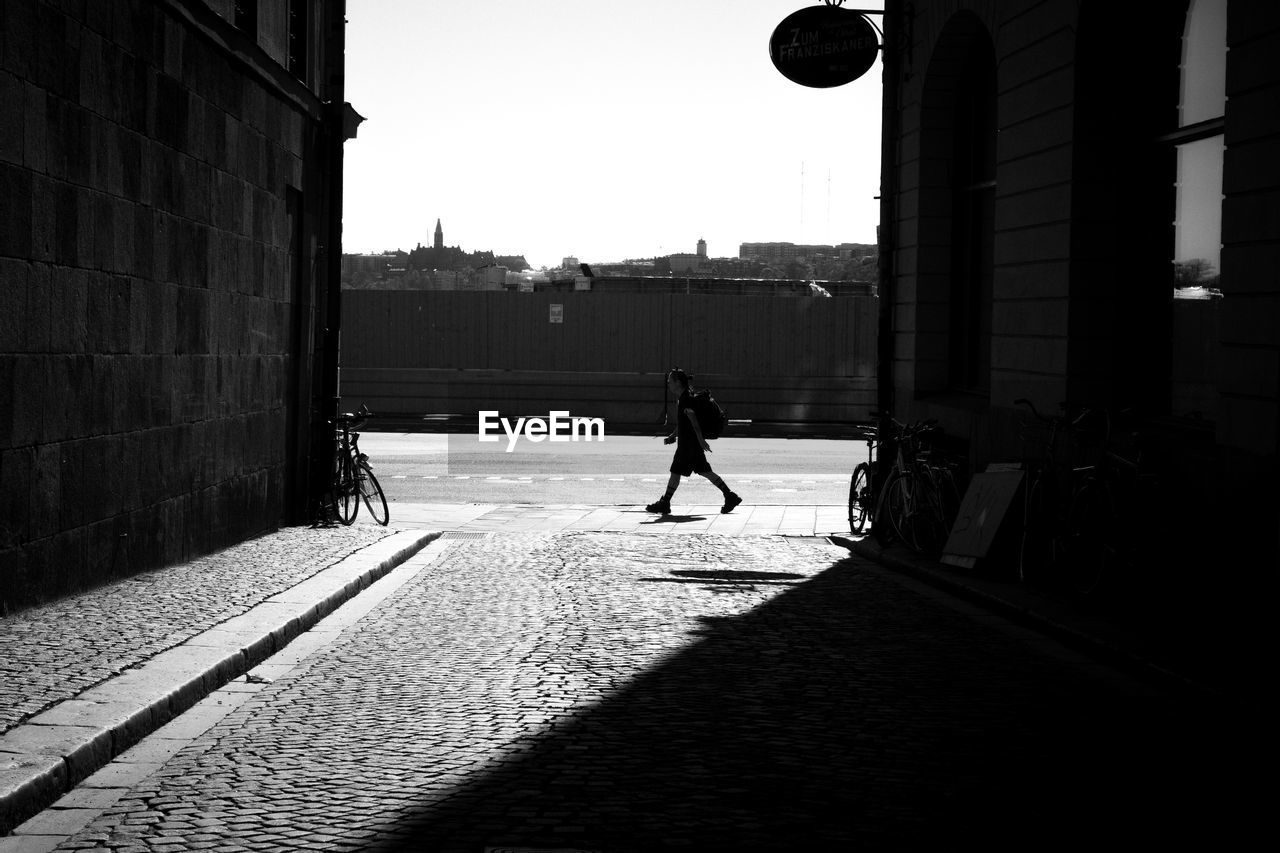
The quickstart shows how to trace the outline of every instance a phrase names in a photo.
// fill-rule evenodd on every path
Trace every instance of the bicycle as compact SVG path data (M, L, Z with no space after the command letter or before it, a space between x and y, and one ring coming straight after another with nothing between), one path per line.
M336 446L333 483L331 489L332 497L338 519L345 525L353 524L362 501L373 520L384 527L389 523L389 511L384 492L370 466L367 455L360 451L358 445L359 433L355 431L362 427L372 413L363 404L359 413L346 413L337 416L334 421Z
M1125 592L1125 583L1136 583L1135 571L1143 556L1141 531L1151 529L1161 512L1158 499L1157 475L1150 470L1143 449L1143 436L1139 430L1128 430L1122 443L1113 432L1114 418L1106 412L1104 434L1098 462L1079 470L1083 475L1073 492L1070 511L1069 574L1073 589L1080 595L1097 597L1100 592L1118 596Z
M941 550L949 533L951 522L959 502L952 466L932 452L927 445L927 438L939 431L934 420L904 424L888 416L888 420L894 430L895 458L877 498L875 516L881 522L872 527L881 545L888 545L897 539L918 553L935 553Z
M873 425L859 424L855 426L859 439L867 443L868 461L857 463L851 477L848 501L848 516L851 533L860 534L864 532L868 523L874 524L875 499L874 484L876 469L875 452L878 442L878 433Z
M1041 414L1030 400L1021 397L1013 403L1026 407L1035 419L1035 424L1024 422L1021 437L1025 448L1033 428L1047 429L1049 435L1041 441L1039 459L1024 461L1022 533L1018 555L1018 577L1020 582L1060 574L1066 564L1066 556L1073 538L1080 540L1085 521L1078 511L1073 519L1071 508L1077 483L1089 467L1075 468L1061 459L1063 435L1077 435L1084 431L1083 425L1092 410L1082 409L1073 417L1067 415L1051 416ZM1064 402L1062 408L1065 414L1070 407Z

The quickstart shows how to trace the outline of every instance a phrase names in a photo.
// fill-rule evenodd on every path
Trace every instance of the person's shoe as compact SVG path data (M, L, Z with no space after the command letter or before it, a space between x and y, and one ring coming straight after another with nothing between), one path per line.
M671 514L671 507L669 501L665 499L660 499L644 507L646 511L666 515Z
M728 514L742 502L742 499L735 493L730 492L726 498L725 503L721 510L721 514Z

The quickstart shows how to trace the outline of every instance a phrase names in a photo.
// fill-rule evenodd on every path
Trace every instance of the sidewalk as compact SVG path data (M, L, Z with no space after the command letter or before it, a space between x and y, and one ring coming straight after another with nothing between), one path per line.
M901 546L884 548L872 537L855 538L847 534L829 537L854 553L958 596L1056 639L1095 658L1151 680L1221 699L1259 711L1266 694L1263 657L1270 644L1263 640L1264 623L1248 614L1258 611L1257 604L1242 600L1227 612L1207 594L1215 578L1223 576L1204 566L1206 595L1192 601L1183 601L1178 611L1144 619L1141 614L1111 612L1005 578L959 569L922 557Z
M288 528L187 563L137 575L91 591L0 619L0 835L7 833L116 756L208 694L274 654L332 610L419 550L438 534L427 531L400 531L360 524L349 528Z

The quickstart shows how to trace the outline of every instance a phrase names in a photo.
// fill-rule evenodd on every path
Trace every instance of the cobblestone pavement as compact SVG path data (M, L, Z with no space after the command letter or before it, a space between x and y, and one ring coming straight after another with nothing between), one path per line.
M148 659L298 583L394 531L378 526L354 526L335 528L287 528L190 562L130 577L82 595L73 596L0 619L0 735L52 704L69 698L123 670Z
M1202 832L1220 849L1238 843L1250 816L1241 774L1258 748L1246 726L1204 701L1139 682L819 540L566 531L454 542L348 627L264 684L240 684L235 709L176 752L58 850L380 850L479 851L497 846L616 851L713 850L1054 848L1194 843Z

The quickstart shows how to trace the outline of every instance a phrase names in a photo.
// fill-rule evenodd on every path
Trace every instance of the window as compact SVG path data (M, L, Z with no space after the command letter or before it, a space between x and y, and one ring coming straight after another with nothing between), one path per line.
M256 40L258 29L258 0L234 0L234 25Z
M1225 147L1224 142L1226 32L1226 0L1191 0L1183 36L1178 129L1165 138L1176 147L1177 158L1175 228L1175 298L1208 298L1204 291L1217 291L1221 243L1222 178Z
M1173 218L1173 300L1171 413L1209 420L1213 418L1218 346L1217 303L1222 297L1220 270L1222 231L1223 167L1225 151L1224 122L1226 103L1226 28L1227 0L1190 0L1183 30L1177 127L1163 138L1176 152L1175 195Z
M949 383L953 390L986 394L990 387L996 144L996 88L994 55L987 44L976 39L960 70L957 85L954 124L952 200Z
M290 0L288 7L288 70L292 75L305 83L308 82L307 65L307 56L309 19L308 8L311 0Z

